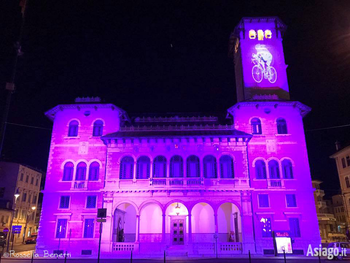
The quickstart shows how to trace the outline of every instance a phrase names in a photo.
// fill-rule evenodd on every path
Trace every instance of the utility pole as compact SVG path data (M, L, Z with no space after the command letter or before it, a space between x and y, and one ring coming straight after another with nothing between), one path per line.
M21 3L22 11L21 9L22 16L20 30L18 37L14 44L15 54L13 60L12 67L12 71L10 80L6 84L5 88L7 92L7 94L4 111L0 129L0 159L2 159L2 155L5 135L7 126L8 117L10 109L12 93L13 94L15 90L15 81L18 58L22 55L21 47L21 43L23 35L24 30L25 14L26 9L28 0L22 0Z

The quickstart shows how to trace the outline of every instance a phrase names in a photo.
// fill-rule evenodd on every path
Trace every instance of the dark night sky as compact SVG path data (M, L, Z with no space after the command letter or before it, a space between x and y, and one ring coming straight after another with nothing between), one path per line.
M323 186L330 195L337 193L339 185L334 161L328 158L335 150L334 143L337 139L344 144L349 139L350 127L317 131L308 130L350 123L349 103L350 99L350 2L338 0L279 1L137 1L29 0L22 49L24 54L19 61L16 82L17 90L13 97L9 122L51 128L51 122L44 116L44 112L58 104L72 103L77 96L99 96L107 102L113 103L129 112L216 112L223 113L236 102L234 67L232 59L228 58L228 39L235 26L243 16L278 16L289 26L284 38L285 59L288 66L289 87L292 99L301 101L314 109L305 119L306 137L308 146L312 177L325 181ZM50 130L37 129L8 125L4 154L6 160L17 161L46 170L50 138ZM1 114L4 108L5 94L3 88L10 75L12 49L21 16L17 0L3 0L0 5L0 92Z

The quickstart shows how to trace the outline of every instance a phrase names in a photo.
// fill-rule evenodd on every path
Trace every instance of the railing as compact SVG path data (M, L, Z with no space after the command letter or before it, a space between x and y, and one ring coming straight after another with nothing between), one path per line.
M134 242L126 243L128 242L114 242L112 248L113 251L118 252L124 252L133 251L135 250L135 246L136 246Z
M268 187L271 188L283 188L284 186L284 181L280 179L268 179Z
M73 188L76 189L86 189L87 187L87 182L83 182L85 181L81 182L74 182Z
M242 244L238 242L228 242L226 243L219 243L219 247L218 250L219 254L241 254L242 252Z

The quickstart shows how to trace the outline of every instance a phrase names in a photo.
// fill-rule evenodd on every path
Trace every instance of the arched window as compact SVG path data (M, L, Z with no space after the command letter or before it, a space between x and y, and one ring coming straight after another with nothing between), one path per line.
M86 169L87 167L85 163L84 162L80 162L77 166L76 175L76 181L85 181L86 179Z
M98 162L94 162L90 164L89 171L89 181L97 181L99 178L99 174L100 166Z
M194 155L192 155L187 158L187 177L200 177L200 162L198 157Z
M350 184L349 177L345 177L346 185L347 188L350 188Z
M285 120L286 119L280 118L278 118L277 121L277 133L280 134L286 134L288 133L287 128L287 124Z
M150 159L146 156L141 156L137 161L137 179L148 179L150 176Z
M220 158L220 168L221 178L234 178L234 171L233 164L233 160L230 156L226 155L225 155Z
M183 160L181 156L176 155L172 157L170 161L170 177L175 177L175 178L179 177L183 177Z
M277 161L275 160L271 160L268 165L269 167L269 175L270 179L279 179L280 177L279 165Z
M166 176L166 167L167 161L165 157L163 156L157 156L154 160L153 178L165 178Z
M217 168L216 159L215 157L211 155L206 155L203 160L203 164L204 178L217 178Z
M263 160L259 160L255 162L256 179L265 179L267 178L266 173L266 165L264 161Z
M94 122L93 127L93 136L102 136L103 130L103 122L100 120L98 120Z
M78 121L74 120L70 122L69 125L68 133L68 137L74 137L78 136L78 129L79 125Z
M254 118L251 120L252 134L262 134L262 130L261 123L260 119L256 118Z
M120 179L133 179L134 161L132 157L128 156L122 158L120 166Z
M72 181L73 177L73 174L74 166L72 162L68 162L64 165L64 169L62 181Z
M293 169L292 164L290 160L285 159L285 160L282 161L282 165L283 177L285 179L293 179Z

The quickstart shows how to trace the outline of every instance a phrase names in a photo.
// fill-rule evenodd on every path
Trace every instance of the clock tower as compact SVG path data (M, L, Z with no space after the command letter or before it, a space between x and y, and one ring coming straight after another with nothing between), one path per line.
M247 17L242 19L236 27L230 39L231 55L233 52L235 66L237 98L238 102L244 101L279 100L290 100L286 70L287 66L285 63L282 42L283 34L286 28L285 24L277 17L257 17L251 18Z

